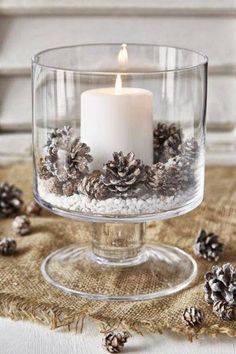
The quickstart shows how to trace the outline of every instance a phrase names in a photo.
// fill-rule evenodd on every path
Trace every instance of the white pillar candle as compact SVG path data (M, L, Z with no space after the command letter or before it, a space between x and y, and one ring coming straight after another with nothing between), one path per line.
M141 159L144 163L149 165L153 163L153 117L152 104L153 96L151 92L147 90L139 88L120 88L104 88L85 91L81 96L81 141L86 143L91 149L91 153L94 159L91 165L91 169L102 169L103 164L112 159L112 153L122 151L126 154L134 151L136 158Z

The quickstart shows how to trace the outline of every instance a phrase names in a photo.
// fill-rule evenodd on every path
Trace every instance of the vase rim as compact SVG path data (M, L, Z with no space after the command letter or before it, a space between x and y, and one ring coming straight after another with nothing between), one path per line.
M40 63L40 58L49 53L55 52L56 55L59 51L79 48L104 47L110 47L114 46L120 47L122 43L89 43L87 44L81 44L62 46L48 48L39 52L32 56L31 61L33 66L38 66L46 70L54 71L73 72L80 74L87 75L117 75L118 71L98 70L88 70L74 69L67 67L63 65L53 65L45 63ZM125 72L121 71L121 74L126 76L131 75L135 76L142 75L153 75L166 73L173 72L180 72L192 70L202 66L207 66L208 62L208 57L204 54L199 51L181 47L169 45L163 45L147 43L131 43L127 42L127 47L141 47L161 49L162 48L166 50L170 49L171 50L182 51L190 55L196 55L199 61L191 65L182 66L175 68L160 69L150 70L126 70Z

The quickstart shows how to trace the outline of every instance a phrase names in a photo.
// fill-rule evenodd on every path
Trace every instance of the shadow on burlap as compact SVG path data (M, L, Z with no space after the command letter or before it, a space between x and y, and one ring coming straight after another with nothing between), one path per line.
M198 264L198 277L191 287L171 297L156 300L139 302L109 302L91 301L67 295L55 289L46 283L40 274L40 266L42 259L52 251L75 242L74 235L76 234L82 242L88 242L90 229L89 224L69 220L57 217L45 212L42 216L32 218L33 229L31 235L24 237L17 237L18 251L16 255L9 257L0 257L0 315L17 320L24 319L40 322L54 328L66 326L80 329L86 317L90 317L99 324L100 329L104 331L120 327L142 333L146 331L157 332L162 332L167 329L192 337L201 334L215 335L219 333L224 333L230 336L236 336L236 321L228 322L219 320L212 312L212 307L204 302L203 283L204 273L211 269L212 263L195 258ZM147 234L147 240L153 242L160 242L178 246L193 255L192 247L199 228L204 228L220 235L222 240L225 244L225 250L220 260L219 264L230 262L236 266L236 167L208 167L206 175L206 187L205 200L200 207L187 215L162 222L148 223ZM22 164L0 168L0 181L7 181L14 184L23 189L25 201L32 199L31 166ZM197 330L190 329L182 323L181 317L184 307L194 305L201 308L206 316L203 325ZM11 225L12 219L0 220L0 238L11 235Z

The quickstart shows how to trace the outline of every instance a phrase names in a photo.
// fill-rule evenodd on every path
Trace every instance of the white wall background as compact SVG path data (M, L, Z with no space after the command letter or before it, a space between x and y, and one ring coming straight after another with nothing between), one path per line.
M82 43L103 42L146 42L186 47L203 52L209 56L209 83L208 118L209 128L220 122L220 129L224 129L224 125L232 127L236 124L236 0L89 0L0 0L0 133L6 133L11 134L16 131L25 132L24 141L30 141L31 117L30 66L30 59L33 54L45 48L56 46ZM4 139L0 134L0 150ZM25 155L25 145L20 153Z

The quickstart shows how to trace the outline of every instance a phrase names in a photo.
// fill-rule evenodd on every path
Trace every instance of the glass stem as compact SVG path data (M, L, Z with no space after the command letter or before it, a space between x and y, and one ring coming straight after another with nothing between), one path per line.
M145 230L146 223L132 223L128 224L116 223L93 223L94 229L92 240L92 250L95 256L111 262L119 262L131 260L136 258L139 256L143 249Z

